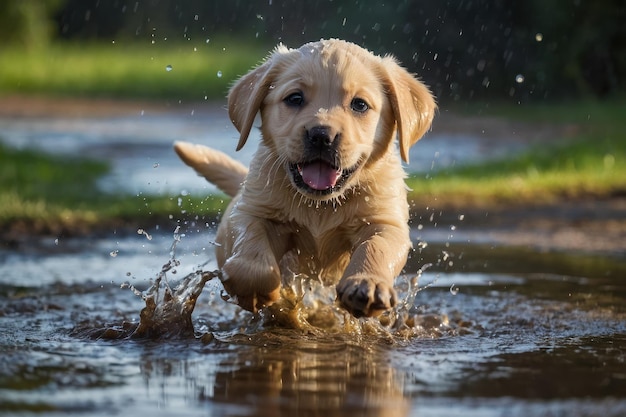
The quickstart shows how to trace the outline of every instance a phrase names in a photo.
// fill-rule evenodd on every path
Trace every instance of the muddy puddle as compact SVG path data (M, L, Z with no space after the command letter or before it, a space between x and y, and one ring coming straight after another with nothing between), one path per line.
M211 275L215 265L210 229L197 232L139 230L137 234L86 239L48 239L18 250L0 251L0 413L7 415L174 415L249 416L292 415L477 416L623 416L626 409L626 259L569 253L536 252L531 249L449 241L424 243L426 230L415 234L416 249L398 283L404 304L383 320L349 318L334 303L333 292L297 276L290 283L300 301L299 327L276 319L269 310L256 317L223 300L219 280ZM171 331L138 333L140 314L153 299L157 304L172 303L171 296L198 300L188 320L174 325L191 331Z

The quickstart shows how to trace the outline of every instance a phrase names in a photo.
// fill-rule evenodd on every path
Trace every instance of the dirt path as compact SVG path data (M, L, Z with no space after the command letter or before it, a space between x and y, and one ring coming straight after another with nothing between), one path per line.
M481 242L501 245L524 246L546 251L575 251L589 253L599 253L622 257L626 257L626 196L616 197L606 199L592 199L581 201L564 201L548 205L507 206L484 208L473 207L455 208L446 208L414 214L413 218L429 220L423 222L426 239L446 239L450 235L454 235L455 240L463 242Z

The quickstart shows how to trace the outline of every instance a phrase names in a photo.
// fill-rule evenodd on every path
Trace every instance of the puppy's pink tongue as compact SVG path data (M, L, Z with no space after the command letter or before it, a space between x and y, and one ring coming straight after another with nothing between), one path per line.
M311 188L317 190L325 190L335 186L340 176L341 172L327 163L320 161L316 161L303 165L299 165L299 172L306 184Z

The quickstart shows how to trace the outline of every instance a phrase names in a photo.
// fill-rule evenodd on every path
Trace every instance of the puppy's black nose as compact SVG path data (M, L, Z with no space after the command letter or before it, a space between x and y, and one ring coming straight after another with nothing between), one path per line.
M307 138L310 145L317 148L328 147L333 144L337 136L332 136L330 127L326 126L315 126L307 131Z

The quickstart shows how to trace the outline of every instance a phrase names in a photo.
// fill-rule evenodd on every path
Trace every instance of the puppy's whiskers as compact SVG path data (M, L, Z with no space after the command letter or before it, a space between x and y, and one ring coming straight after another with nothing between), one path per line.
M265 179L264 189L269 189L271 195L273 195L275 188L273 182L278 176L280 168L285 165L285 158L282 156L272 152L268 154L262 164L263 166L267 166L267 171L263 170L260 170L257 179L261 181L261 173L266 171L267 176ZM283 185L285 180L283 175Z

